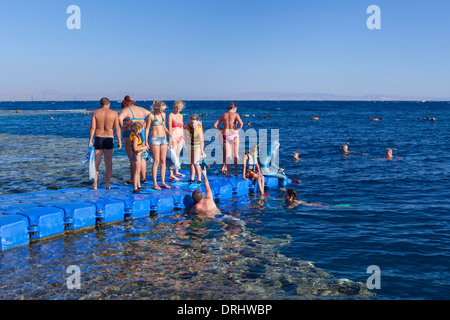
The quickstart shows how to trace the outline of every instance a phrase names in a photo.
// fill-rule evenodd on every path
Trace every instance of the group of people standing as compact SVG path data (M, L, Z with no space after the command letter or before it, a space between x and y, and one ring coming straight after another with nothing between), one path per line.
M188 182L201 184L203 174L198 164L204 156L205 141L204 136L204 130L198 114L190 115L188 123L184 122L182 111L185 106L183 102L178 100L174 102L172 112L167 116L165 111L168 107L163 101L155 100L149 110L139 106L127 95L122 102L120 114L110 108L110 102L108 98L101 98L100 103L100 108L92 113L89 142L89 147L95 146L95 154L96 174L93 180L93 188L97 189L98 172L102 157L104 153L106 183L105 187L109 190L112 171L112 157L114 145L114 132L118 140L118 148L122 148L122 141L130 163L130 179L124 183L134 185L133 193L139 193L142 188L141 183L146 182L147 164L145 158L145 153L150 151L153 158L152 172L153 184L153 189L172 188L165 182L166 162L168 147L179 158L185 142L188 150L190 178ZM223 138L223 154L222 173L227 176L231 175L231 163L234 159L235 171L235 176L238 176L238 170L239 130L243 128L243 123L237 111L237 104L233 102L228 105L228 110L219 117L213 126L220 131ZM169 169L169 181L176 182L185 176L176 169ZM158 166L160 170L160 185L157 180ZM234 153L234 158L230 155Z

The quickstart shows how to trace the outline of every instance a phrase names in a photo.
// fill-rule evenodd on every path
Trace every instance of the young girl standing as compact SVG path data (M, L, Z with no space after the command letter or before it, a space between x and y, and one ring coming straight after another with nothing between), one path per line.
M141 186L140 181L141 162L144 161L142 157L142 153L147 150L148 150L148 146L144 146L143 141L141 134L144 125L140 122L134 122L131 127L132 132L129 137L130 142L132 147L133 154L131 158L135 165L135 170L133 179L134 187L133 193L140 193Z
M173 138L171 145L175 153L179 159L184 144L183 129L183 116L181 113L184 107L184 103L178 100L174 102L173 108L173 112L169 114L168 119L168 124L169 130ZM169 168L169 179L176 181L180 180L176 177L184 177L184 174L179 173L178 169L173 170Z
M188 152L190 164L190 178L187 182L194 182L195 174L197 174L197 184L201 184L202 175L200 166L195 165L201 160L204 155L204 136L203 127L199 120L199 116L196 114L192 114L189 119L189 123L185 125L184 129L186 130L186 140L188 143Z

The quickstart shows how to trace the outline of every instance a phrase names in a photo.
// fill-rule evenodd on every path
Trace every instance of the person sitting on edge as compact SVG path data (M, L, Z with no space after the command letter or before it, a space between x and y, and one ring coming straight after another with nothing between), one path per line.
M213 194L212 194L208 179L207 180L206 165L201 172L203 177L205 188L205 195L199 190L195 190L192 194L192 198L195 203L193 207L194 211L198 214L205 216L209 216L214 215L214 212L218 209L214 201ZM200 166L199 163L195 165Z
M289 204L290 204L288 208L289 209L291 209L301 204L304 205L312 206L316 206L317 204L308 203L304 201L297 200L298 196L298 194L296 190L292 189L287 189L284 197L286 202Z
M118 140L118 147L120 150L122 146L121 135L121 131L119 123L119 117L117 112L110 109L110 102L108 98L104 97L100 100L100 109L93 111L91 121L89 132L89 147L95 146L95 177L93 180L93 189L97 189L97 185L99 169L103 154L104 154L105 170L105 175L106 179L105 186L106 189L111 189L110 182L112 174L112 160L114 145L114 131ZM95 135L95 140L93 141Z
M263 196L268 196L270 195L264 192L264 186L265 180L264 176L260 173L261 171L258 161L258 146L250 146L250 152L245 152L243 162L243 180L251 179L252 181L256 181L259 190Z

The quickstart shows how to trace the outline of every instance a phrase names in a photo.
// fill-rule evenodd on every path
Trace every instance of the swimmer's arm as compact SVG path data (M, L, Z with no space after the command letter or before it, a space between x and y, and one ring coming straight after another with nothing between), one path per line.
M310 206L315 206L318 204L310 203L309 203L305 201L298 201L298 205L299 204Z
M209 182L207 178L206 170L206 166L202 171L202 175L204 179L205 189L205 198L212 199L213 199L213 195L211 190Z

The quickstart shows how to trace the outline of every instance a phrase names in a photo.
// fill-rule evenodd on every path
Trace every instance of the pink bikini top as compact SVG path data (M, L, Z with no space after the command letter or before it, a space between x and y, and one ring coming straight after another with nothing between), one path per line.
M172 120L172 127L178 127L182 128L183 127L183 123L178 123L174 120Z

